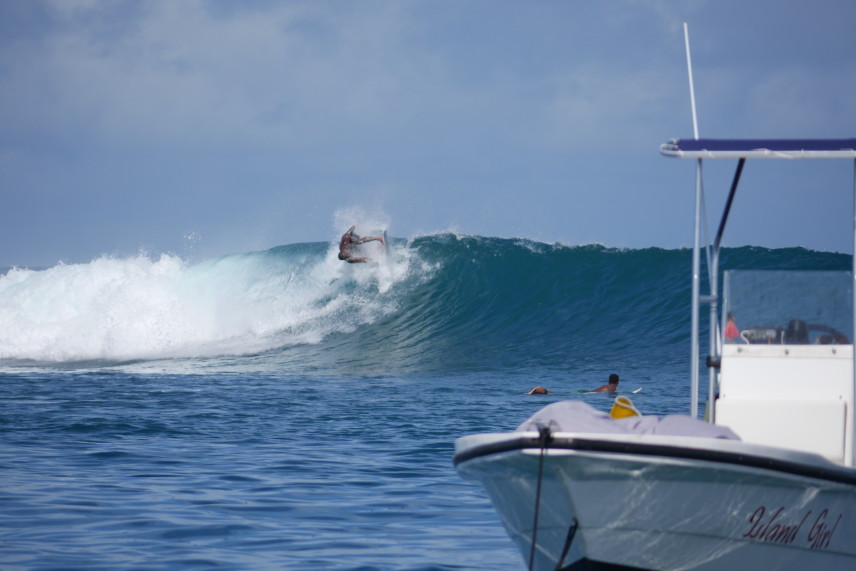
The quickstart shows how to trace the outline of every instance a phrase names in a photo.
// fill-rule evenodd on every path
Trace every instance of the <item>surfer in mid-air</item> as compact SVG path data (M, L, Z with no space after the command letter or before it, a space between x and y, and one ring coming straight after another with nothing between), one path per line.
M353 224L346 233L342 237L340 242L338 258L349 263L362 263L369 262L370 258L355 256L354 247L360 244L371 241L378 241L384 243L383 236L371 237L360 237L354 233L355 227Z

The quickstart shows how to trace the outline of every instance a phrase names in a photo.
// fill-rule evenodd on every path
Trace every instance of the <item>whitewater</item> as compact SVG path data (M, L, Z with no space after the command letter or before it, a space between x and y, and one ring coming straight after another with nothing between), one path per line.
M145 359L249 354L301 343L317 343L331 333L351 331L395 309L394 296L385 296L396 283L405 279L418 280L429 273L406 249L393 253L394 258L360 269L337 261L332 249L323 244L299 244L258 252L227 256L189 265L175 255L162 255L155 259L142 255L126 259L102 257L87 264L60 265L41 271L11 269L0 281L0 316L6 326L0 334L0 359L24 359L59 362L90 360L117 361Z
M392 241L389 257L379 248L368 250L376 263L349 265L338 260L335 243L302 243L190 262L176 255L110 257L40 269L10 268L0 275L0 564L3 569L379 569L438 570L526 568L482 491L458 477L451 463L454 438L469 433L511 430L543 405L566 399L583 400L605 411L612 403L606 394L586 394L614 372L622 376L620 387L645 414L688 413L691 251L684 249L622 249L441 233ZM723 268L849 270L852 256L797 248L771 249L748 246L723 250ZM538 384L554 392L534 397L524 394Z

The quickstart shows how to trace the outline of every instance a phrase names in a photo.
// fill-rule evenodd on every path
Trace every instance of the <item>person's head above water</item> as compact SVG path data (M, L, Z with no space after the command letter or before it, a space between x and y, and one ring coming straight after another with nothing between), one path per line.
M614 385L618 385L620 381L619 382L619 377L617 374L613 373L612 375L611 373L608 379L608 384Z

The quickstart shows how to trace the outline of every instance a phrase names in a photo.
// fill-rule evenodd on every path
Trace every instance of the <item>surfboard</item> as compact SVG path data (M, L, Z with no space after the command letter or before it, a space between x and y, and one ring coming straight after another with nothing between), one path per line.
M383 243L385 254L389 254L389 248L387 232L388 231L384 230L382 235L383 239Z
M606 391L601 392L577 389L570 392L586 394L616 394L616 392L604 392ZM643 386L629 392L632 394L637 394L643 390ZM623 392L619 390L617 393Z

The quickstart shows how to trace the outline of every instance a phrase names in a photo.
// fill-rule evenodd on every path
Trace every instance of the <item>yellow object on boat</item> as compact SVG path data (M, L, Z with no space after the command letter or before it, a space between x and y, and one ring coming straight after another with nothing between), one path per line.
M635 407L629 398L625 396L616 397L609 415L614 419L625 418L635 416L641 416L641 414Z

